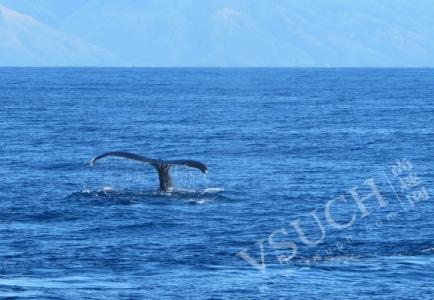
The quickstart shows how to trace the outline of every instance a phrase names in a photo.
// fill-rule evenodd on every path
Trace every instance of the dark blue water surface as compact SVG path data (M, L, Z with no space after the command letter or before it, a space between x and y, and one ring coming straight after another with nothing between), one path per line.
M432 189L434 180L434 70L410 69L220 69L0 68L0 298L21 299L369 299L434 299L434 211ZM92 157L110 150L125 150L156 158L186 158L200 160L208 165L209 173L205 176L196 170L177 167L172 170L176 188L172 193L159 193L157 175L151 166L118 158L105 159L92 166L88 163ZM357 194L365 203L356 204ZM342 194L345 199L331 201Z

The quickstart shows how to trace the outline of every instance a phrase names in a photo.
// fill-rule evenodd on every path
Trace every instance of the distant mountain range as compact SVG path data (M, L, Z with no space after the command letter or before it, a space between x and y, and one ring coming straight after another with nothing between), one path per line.
M108 51L85 41L75 36L69 35L57 29L41 23L28 15L22 14L0 5L0 65L5 66L45 66L90 65L108 64L115 63L114 55Z
M0 65L66 66L240 66L349 67L434 67L434 0L308 0L150 0L146 1L130 0L0 0Z

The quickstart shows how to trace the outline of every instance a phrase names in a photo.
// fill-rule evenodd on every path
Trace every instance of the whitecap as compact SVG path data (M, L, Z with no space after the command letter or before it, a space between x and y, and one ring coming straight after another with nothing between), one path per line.
M210 188L204 188L206 189L202 192L205 193L216 193L224 191L226 189L219 187L212 187Z
M109 193L113 191L113 190L111 186L107 186L105 187L101 190L105 193Z

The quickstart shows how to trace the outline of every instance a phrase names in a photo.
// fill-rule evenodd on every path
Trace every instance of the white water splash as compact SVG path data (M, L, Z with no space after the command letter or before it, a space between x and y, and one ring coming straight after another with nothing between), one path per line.
M205 193L216 193L224 191L226 189L219 187L211 187L209 188L204 188L206 189L202 192Z

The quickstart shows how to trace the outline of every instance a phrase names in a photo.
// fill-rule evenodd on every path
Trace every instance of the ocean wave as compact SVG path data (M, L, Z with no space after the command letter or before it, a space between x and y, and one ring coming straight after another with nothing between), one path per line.
M225 188L212 187L214 188L197 189L178 189L168 192L164 192L153 190L136 191L129 189L123 189L117 190L110 186L105 186L98 189L93 189L85 188L77 192L74 192L64 198L78 200L90 199L99 200L104 199L108 199L112 201L129 202L138 202L136 201L151 202L154 200L168 199L172 200L179 199L184 200L189 203L202 205L213 201L224 200L229 200L230 198L223 194Z

